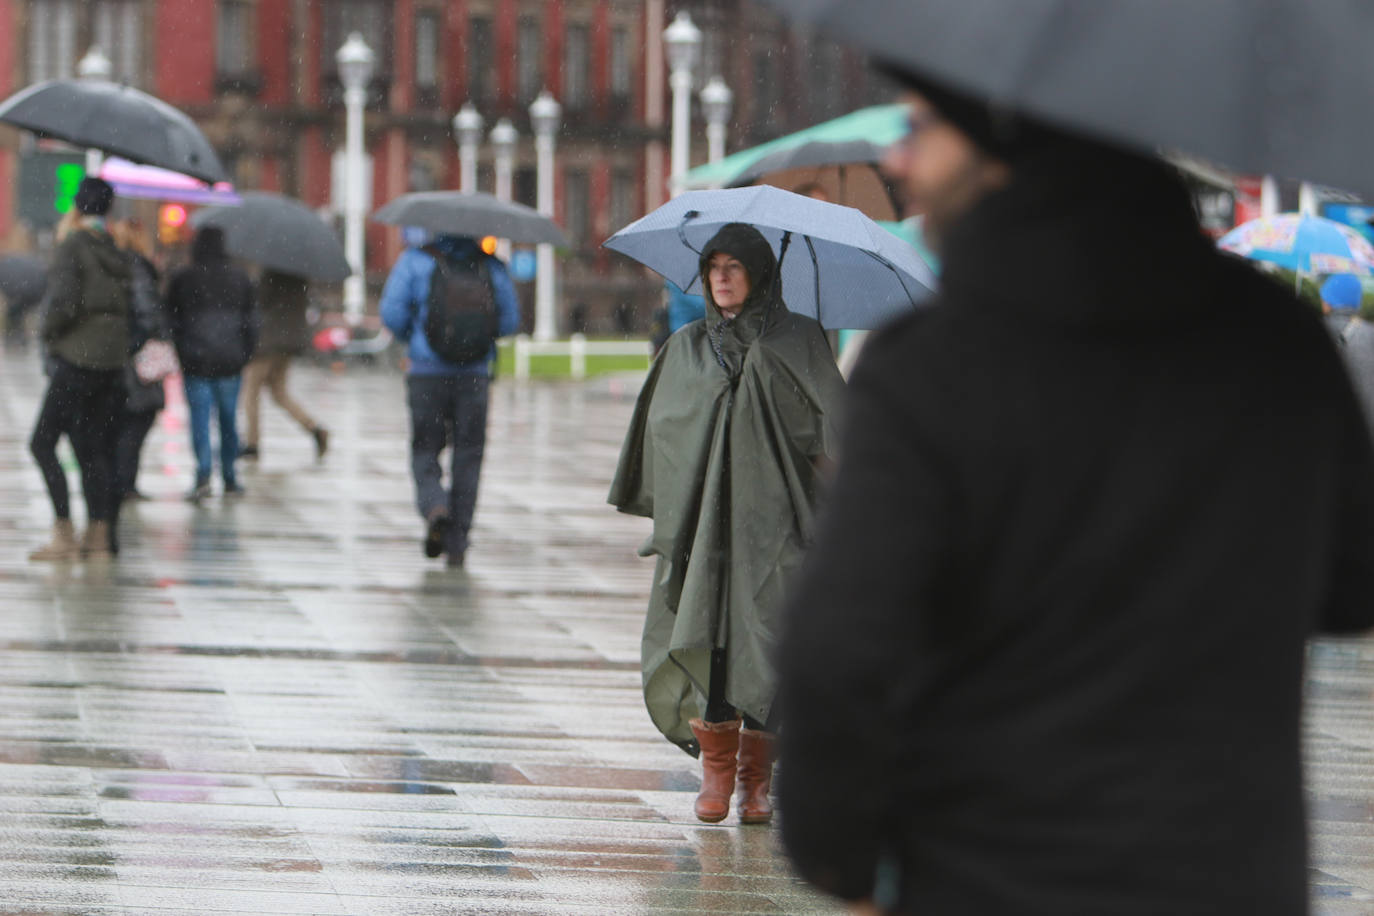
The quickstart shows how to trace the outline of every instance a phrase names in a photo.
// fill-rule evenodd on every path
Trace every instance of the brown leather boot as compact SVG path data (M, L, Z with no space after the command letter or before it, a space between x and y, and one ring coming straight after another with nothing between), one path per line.
M730 797L735 785L740 728L740 720L715 723L708 723L701 719L691 719L690 726L701 747L703 770L702 786L695 804L695 815L703 822L716 823L728 816Z
M74 526L70 519L57 519L54 523L51 539L48 543L36 549L29 554L29 560L37 562L61 562L74 560L80 557L80 550L75 534Z
M112 555L111 548L109 522L101 520L89 521L84 533L80 552L84 560L109 560Z
M740 824L768 824L771 820L773 810L769 796L772 778L775 736L768 732L742 728L739 733L738 790L736 802Z

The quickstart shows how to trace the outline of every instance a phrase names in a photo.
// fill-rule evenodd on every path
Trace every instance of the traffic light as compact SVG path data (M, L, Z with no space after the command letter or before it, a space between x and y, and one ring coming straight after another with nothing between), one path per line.
M164 204L159 208L158 219L158 237L161 244L170 246L177 244L182 241L187 219L187 212L185 207L179 204Z

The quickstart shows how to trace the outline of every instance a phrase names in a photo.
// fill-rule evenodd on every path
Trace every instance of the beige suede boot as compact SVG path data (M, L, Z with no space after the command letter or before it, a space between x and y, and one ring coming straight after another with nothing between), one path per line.
M75 536L74 526L70 519L57 519L54 524L50 542L29 553L29 560L37 562L63 562L75 560L80 556L80 549Z
M105 521L90 521L85 531L80 550L82 558L89 561L109 560L112 555L110 547L109 522Z

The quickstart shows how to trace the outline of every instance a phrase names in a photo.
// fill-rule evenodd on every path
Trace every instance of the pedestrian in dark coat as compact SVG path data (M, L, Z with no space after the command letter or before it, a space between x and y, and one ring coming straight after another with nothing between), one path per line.
M789 605L780 656L782 840L802 874L824 889L882 912L921 914L1234 914L1286 916L1307 912L1307 859L1299 734L1305 639L1315 633L1354 633L1374 626L1374 456L1356 400L1318 315L1248 265L1218 255L1200 231L1183 185L1163 164L1052 132L924 84L926 99L912 98L913 133L888 162L926 212L944 261L938 301L872 337L854 373L830 507Z
M328 433L288 392L286 382L291 360L309 345L309 333L306 317L309 283L305 277L277 270L264 270L258 284L258 299L261 331L254 357L244 371L244 393L246 428L241 457L256 460L259 456L259 412L261 388L266 385L274 401L294 419L314 440L317 459L323 458L328 446Z
M49 275L49 294L39 333L47 350L49 384L29 446L46 482L56 518L51 541L29 555L33 561L63 561L81 557L94 560L110 558L116 500L115 447L124 400L123 369L128 359L130 282L129 262L112 240L104 222L114 198L112 186L97 177L82 180L73 202L77 215L64 220L67 231L55 253ZM88 526L78 545L71 519L66 475L56 456L56 445L62 434L68 435L80 466Z
M235 472L238 444L236 417L241 372L255 351L258 329L253 284L245 272L230 261L225 251L223 231L210 225L198 231L192 246L192 263L174 274L169 284L167 302L170 324L182 371L190 417L190 431L197 464L196 479L187 499L197 501L209 496L213 461L210 433L210 414L215 414L219 431L220 468L226 496L242 494Z

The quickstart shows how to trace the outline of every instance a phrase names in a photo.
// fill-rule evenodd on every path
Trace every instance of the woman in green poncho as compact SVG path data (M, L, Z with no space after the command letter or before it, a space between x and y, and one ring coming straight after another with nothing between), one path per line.
M725 819L738 774L740 823L766 823L771 819L772 711L776 679L773 659L782 591L810 539L822 465L834 440L833 423L843 383L823 331L817 321L789 312L783 301L777 260L764 236L750 226L734 222L723 227L704 248L699 262L707 316L672 335L650 370L634 411L609 499L620 511L653 518L653 533L639 553L658 557L642 641L643 683L647 708L656 726L670 740L703 761L703 785L694 808L706 823Z

